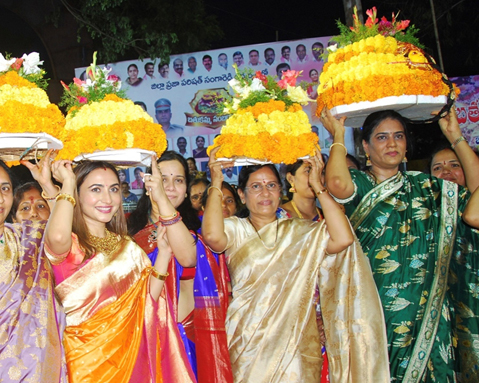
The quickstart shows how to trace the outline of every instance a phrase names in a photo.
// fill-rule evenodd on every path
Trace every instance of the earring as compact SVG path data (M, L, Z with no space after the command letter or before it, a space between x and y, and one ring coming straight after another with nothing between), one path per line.
M407 163L408 161L406 156L405 156L402 161L402 163Z
M241 203L244 204L245 204L245 200L241 200Z
M370 167L371 165L371 163L369 155L367 153L365 154L367 159L366 162L366 167Z
M297 191L295 188L294 184L295 183L291 182L291 186L289 190L289 192L294 193L298 192Z
M185 194L185 198L188 198L188 194L186 192Z

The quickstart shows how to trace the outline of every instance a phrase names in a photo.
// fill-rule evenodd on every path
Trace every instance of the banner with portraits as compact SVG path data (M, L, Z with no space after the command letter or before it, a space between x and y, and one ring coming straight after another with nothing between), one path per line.
M150 59L120 62L107 64L113 74L119 76L122 82L122 88L126 90L128 98L140 105L162 126L167 135L169 150L174 150L182 154L185 158L194 157L199 170L206 171L207 158L206 149L220 132L229 115L221 115L218 103L228 96L228 82L235 77L234 63L241 69L248 67L263 74L281 77L282 72L289 69L302 71L302 76L297 80L306 82L309 96L315 100L320 74L324 64L321 56L331 37L320 37L293 41L276 42L191 53L171 56L169 64L163 64L157 59ZM304 107L305 112L309 115L313 130L318 134L321 148L326 155L333 140L315 115L316 102ZM352 129L347 129L347 146L350 153L354 153L354 146ZM84 68L78 68L75 76L81 78ZM234 175L238 174L235 168Z
M477 152L479 151L479 75L473 76L459 77L451 78L451 80L461 91L456 103L456 110L463 135L467 140L470 146Z

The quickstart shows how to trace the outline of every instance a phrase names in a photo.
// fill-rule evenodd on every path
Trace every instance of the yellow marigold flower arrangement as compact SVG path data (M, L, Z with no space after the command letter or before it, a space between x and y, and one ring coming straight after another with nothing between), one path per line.
M304 89L296 85L296 80L300 73L295 71L288 71L284 73L282 79L278 82L270 76L265 76L260 72L238 71L235 66L237 73L235 78L228 83L235 92L235 96L231 102L225 103L223 113L232 113L222 130L220 135L215 138L213 145L208 148L208 155L213 148L220 146L217 156L226 158L245 157L258 160L289 164L296 162L298 158L314 154L318 139L317 135L311 131L311 126L308 117L300 105L310 101Z
M19 58L6 58L0 53L0 133L46 133L58 138L65 123L64 116L55 104L50 103L48 96L42 87L46 87L46 82L43 78L44 72L37 66L41 64L38 53L34 52Z
M425 53L415 35L418 31L412 26L406 31L410 20L396 21L397 15L393 14L390 22L384 17L379 21L376 17L376 8L367 11L368 18L364 25L360 23L356 7L353 16L354 26L349 28L339 22L337 23L342 35L334 37L340 47L334 46L329 53L320 78L320 84L318 88L317 113L319 117L324 107L331 109L336 106L365 101L373 101L390 96L414 95L447 96L451 99L455 98L457 90L447 78L439 69L432 58Z
M152 118L139 105L135 105L131 100L124 98L124 92L120 91L121 85L119 78L115 76L109 75L109 69L96 67L96 52L93 64L87 70L89 78L85 81L75 78L73 84L68 85L62 84L66 90L63 99L63 104L69 107L65 128L61 136L64 146L60 154L63 158L72 159L83 153L90 153L100 150L134 148L143 149L156 152L159 156L165 151L167 145L166 136L160 124L154 123Z

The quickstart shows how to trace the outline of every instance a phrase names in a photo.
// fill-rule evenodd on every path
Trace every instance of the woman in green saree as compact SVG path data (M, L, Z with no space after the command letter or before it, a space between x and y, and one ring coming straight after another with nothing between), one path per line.
M460 219L460 213L464 208L468 195L468 191L454 183L441 180L421 172L399 171L399 166L405 159L408 145L406 123L401 115L393 111L379 111L368 116L363 126L363 146L368 160L366 172L348 170L344 150L344 118L337 120L328 110L324 110L321 117L323 124L333 137L334 141L326 171L326 185L339 202L343 203L365 253L369 258L383 306L387 328L391 377L394 382L455 382L454 342L454 311L451 297L448 292L448 274L451 258L459 246L459 231L466 230ZM454 122L455 115L451 114L440 123L445 126Z

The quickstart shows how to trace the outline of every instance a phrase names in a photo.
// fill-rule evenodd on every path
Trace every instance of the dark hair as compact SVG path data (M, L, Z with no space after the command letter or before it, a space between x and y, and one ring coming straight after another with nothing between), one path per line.
M271 51L274 53L275 53L274 49L270 47L266 48L264 51L265 56L266 54L266 52Z
M239 174L238 179L238 190L244 191L248 181L251 174L261 169L266 167L272 170L277 179L277 180L280 185L280 189L282 190L282 184L280 175L276 167L272 164L266 164L262 165L243 166ZM249 216L249 211L245 204L243 208L235 214L242 218Z
M265 164L263 165L243 166L239 174L238 179L238 189L244 191L248 181L251 174L263 168L268 168L272 170L277 179L279 184L282 185L281 178L276 167L272 164Z
M73 217L72 231L78 236L79 244L83 248L85 255L83 262L94 255L96 251L93 244L89 241L89 231L83 215L81 203L77 203L74 208ZM111 170L120 184L117 170L111 163L104 161L83 161L73 169L76 177L76 183L77 187L74 191L74 197L76 201L79 201L79 192L81 186L91 172L98 169ZM125 217L123 211L122 205L120 202L119 210L113 217L111 221L106 224L108 230L123 237L127 236L127 229Z
M361 139L369 143L372 133L376 127L386 119L390 119L398 121L403 127L406 138L407 151L411 154L413 149L412 142L407 125L406 119L397 112L393 110L385 110L372 113L367 117L363 124L361 136Z
M202 59L203 62L204 60L210 58L208 59L212 60L212 57L209 55L204 55Z
M145 111L147 111L147 107L145 103L141 101L135 101L134 104L137 105L141 106Z
M169 63L161 63L161 61L158 65L158 71L164 66L165 66L169 67Z
M240 199L238 194L234 186L223 180L222 184L221 189L225 189L229 190L232 194L234 198L236 205L236 211L238 212L243 206ZM204 193L202 197L202 206L206 206L208 195L207 193Z
M201 138L202 138L204 142L205 140L205 138L204 137L199 135L199 136L196 137L195 141L196 143L198 139Z
M283 46L281 49L281 53L283 53L285 49L287 49L291 50L290 46Z
M136 167L134 170L134 174L138 171L142 172L143 171L140 167Z
M127 69L128 72L131 67L137 68L136 69L138 72L138 68L136 64L130 64Z
M346 158L350 160L350 161L354 163L354 165L358 168L356 169L361 170L360 162L359 162L357 158L352 155L348 153L347 152Z
M242 52L238 51L237 51L233 53L233 57L236 56L240 55L242 58L243 56Z
M145 227L148 223L149 216L151 209L151 202L149 196L146 195L146 191L144 187L143 194L139 200L136 209L132 212L128 218L128 232L131 237ZM188 195L179 207L178 205L177 211L181 214L183 221L188 229L196 232L200 228L201 224L196 212L192 207L189 197ZM159 159L156 164L167 161L179 161L184 170L186 186L188 191L189 184L188 171L188 166L186 161L183 156L173 151L165 151ZM151 167L146 171L151 173Z
M28 192L33 189L36 189L41 195L42 189L40 185L35 181L31 182L28 182L21 185L14 189L13 198L13 202L12 207L8 216L7 221L12 223L21 202L24 197L24 194ZM44 202L47 204L47 201Z
M295 176L296 172L302 165L304 161L302 160L297 160L294 164L290 164L286 166L286 174L290 173L291 175ZM293 195L289 190L292 186L289 182L286 176L285 178L285 182L287 193L287 197L290 201L292 199Z
M296 51L299 47L303 47L305 50L306 48L304 44L298 44L296 47Z
M8 176L12 185L12 193L18 187L19 183L18 179L17 178L10 168L2 161L4 160L0 160L0 167L4 169ZM14 209L10 209L10 213L9 211L7 218L6 216L6 221L11 223L12 222L12 210Z
M319 74L319 71L316 69L314 68L309 71L309 76L311 76L311 73L314 71Z
M147 62L144 66L145 72L148 65L152 65L154 68L154 63L152 62Z
M259 54L258 50L254 49L253 49L250 51L249 52L250 55L252 52L256 52L259 56Z
M456 152L451 148L450 144L447 140L443 139L434 148L428 160L426 173L432 173L431 170L433 169L431 169L433 162L434 157L440 152L447 149L454 153Z
M121 186L125 185L129 186L129 183L125 181L123 181L122 183L121 181Z
M186 159L187 163L189 160L192 160L195 166L195 170L198 170L195 158L194 157L190 157Z
M284 69L289 70L291 69L290 65L286 63L280 63L276 68L276 72L279 78L281 73L281 69L282 70Z
M193 186L203 183L207 188L210 183L210 181L206 178L201 177L203 178L201 178L196 178L191 181L188 186L187 192L190 197L191 193L191 190Z

